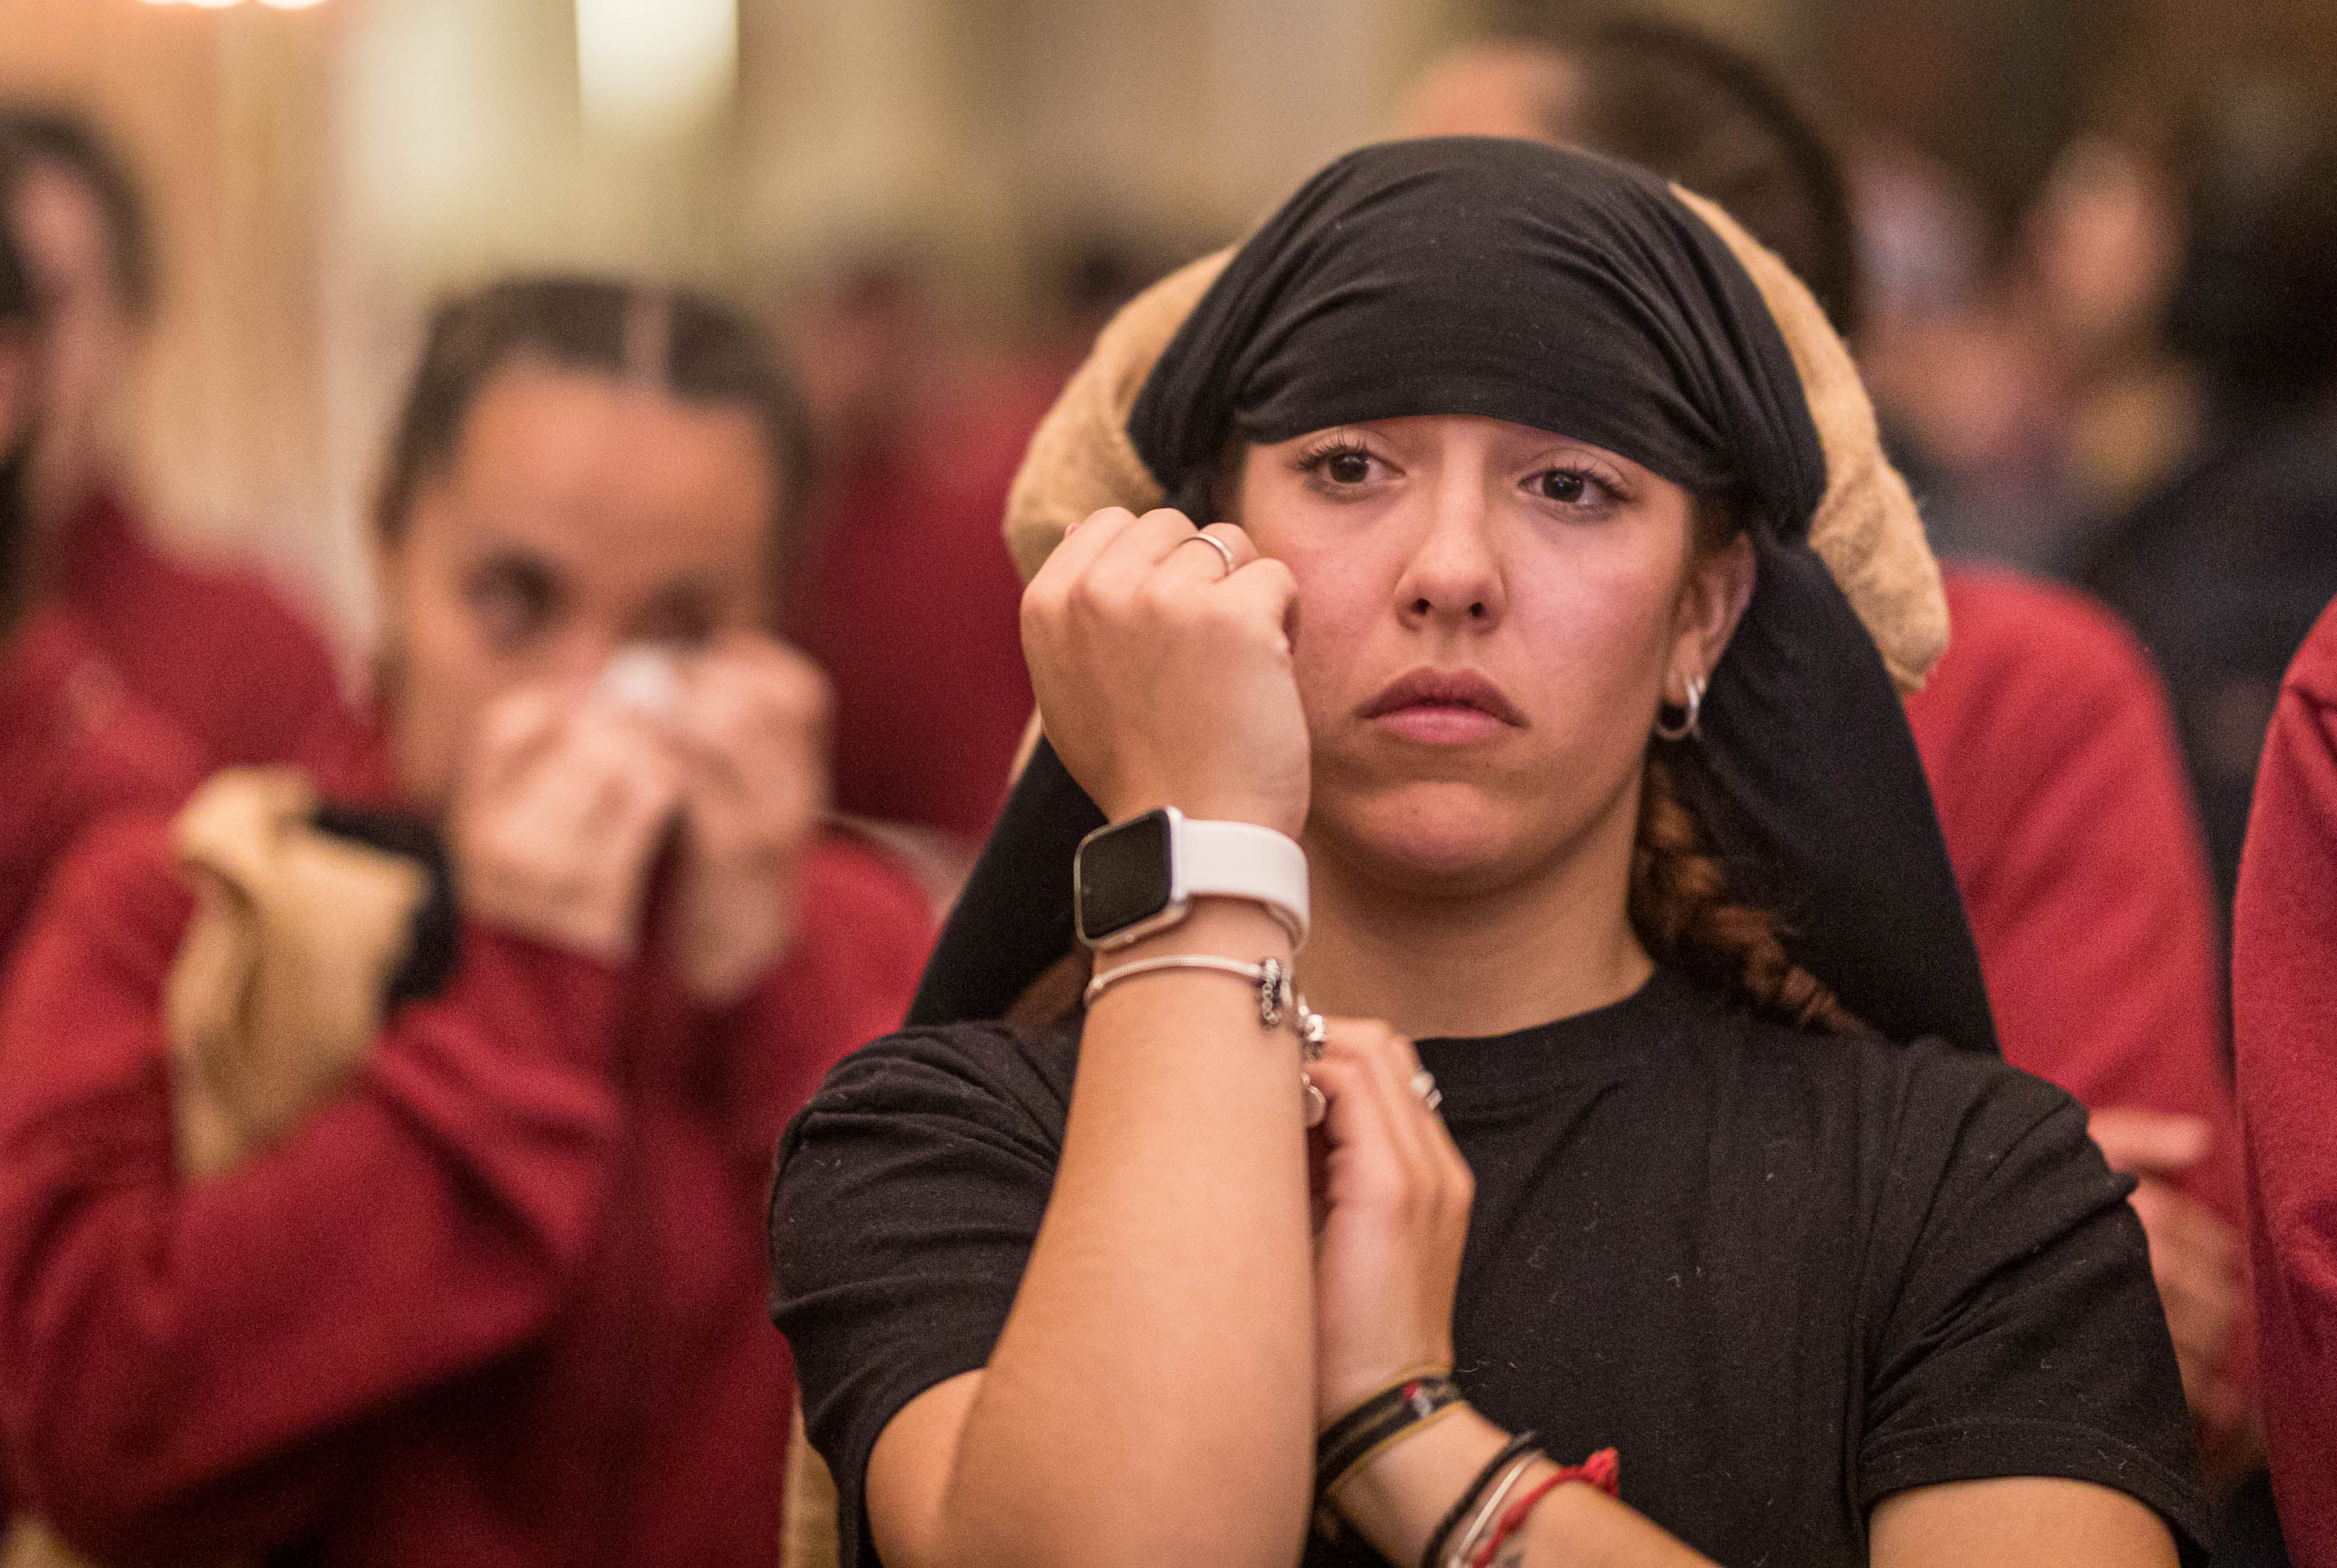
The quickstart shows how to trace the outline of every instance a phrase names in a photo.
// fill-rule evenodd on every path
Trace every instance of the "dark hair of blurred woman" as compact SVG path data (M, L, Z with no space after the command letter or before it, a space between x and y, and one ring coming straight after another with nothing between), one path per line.
M795 557L815 463L812 432L800 393L761 336L733 310L689 290L659 290L609 279L548 277L504 280L444 305L435 317L395 433L375 509L375 524L386 539L403 533L419 484L449 462L471 410L492 375L515 359L531 358L651 385L689 403L739 406L754 416L780 483L774 498L772 571L781 574Z

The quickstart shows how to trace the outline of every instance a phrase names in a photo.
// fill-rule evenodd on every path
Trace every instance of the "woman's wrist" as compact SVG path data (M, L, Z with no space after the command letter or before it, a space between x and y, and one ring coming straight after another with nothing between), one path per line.
M1454 1414L1386 1446L1345 1479L1331 1498L1341 1517L1390 1562L1402 1566L1418 1563L1438 1525L1486 1465L1510 1441L1510 1435L1472 1408L1462 1407Z
M1294 956L1289 930L1266 905L1247 898L1200 897L1194 898L1186 917L1170 926L1096 957L1098 970L1144 959L1181 955L1206 955L1254 963L1271 957L1287 965Z

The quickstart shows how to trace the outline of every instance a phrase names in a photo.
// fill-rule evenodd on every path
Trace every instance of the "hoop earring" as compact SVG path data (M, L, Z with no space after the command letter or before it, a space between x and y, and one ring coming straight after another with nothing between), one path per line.
M1704 677L1690 677L1687 681L1684 719L1676 725L1667 725L1661 708L1653 725L1653 733L1659 740L1668 742L1677 742L1701 736L1699 725L1701 702L1707 688Z

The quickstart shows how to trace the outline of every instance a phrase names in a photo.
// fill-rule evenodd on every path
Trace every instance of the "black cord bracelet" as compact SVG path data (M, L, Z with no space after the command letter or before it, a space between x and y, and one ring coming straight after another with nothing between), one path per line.
M1315 1441L1315 1500L1319 1509L1333 1489L1379 1449L1401 1435L1462 1401L1460 1388L1448 1376L1430 1375L1404 1380L1368 1398L1326 1428Z
M1421 1568L1437 1568L1452 1536L1476 1504L1484 1491L1503 1470L1520 1455L1534 1448L1538 1439L1536 1433L1528 1432L1516 1435L1485 1464L1445 1515L1429 1539L1422 1559Z

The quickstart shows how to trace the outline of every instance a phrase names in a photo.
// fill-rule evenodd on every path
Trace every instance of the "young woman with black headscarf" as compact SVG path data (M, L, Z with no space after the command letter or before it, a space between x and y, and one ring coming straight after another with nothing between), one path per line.
M1233 257L1198 264L1129 308L1037 439L1009 524L1032 580L1023 622L1045 732L931 965L910 1027L842 1065L783 1141L773 1215L777 1318L795 1344L812 1439L836 1472L846 1563L2170 1563L2201 1530L2181 1393L2137 1226L2067 1096L2004 1066L1892 677L1915 680L1941 645L1937 580L1844 356L1807 295L1716 211L1619 164L1521 143L1457 138L1365 149L1318 175ZM1040 1028L993 1021L1062 971L1075 935L1097 949L1080 1007Z

